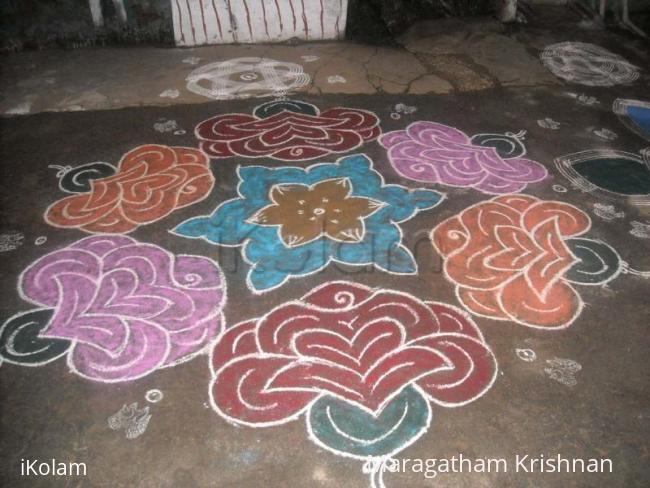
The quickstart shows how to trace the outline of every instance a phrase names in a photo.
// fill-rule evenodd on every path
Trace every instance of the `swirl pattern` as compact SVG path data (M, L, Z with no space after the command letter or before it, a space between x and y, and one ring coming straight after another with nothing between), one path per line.
M90 233L128 233L143 225L154 222L168 215L175 210L195 203L205 198L213 188L214 178L210 170L208 158L197 149L182 147L171 147L160 145L142 145L124 155L114 175L95 179L85 179L83 183L90 186L88 191L61 199L50 206L45 213L45 220L54 227L77 228Z
M29 328L20 350L27 357L24 362L12 356L13 362L34 364L36 360L50 360L67 349L60 345L63 340L71 343L68 353L68 363L72 371L88 379L105 382L129 381L146 375L157 369L174 365L192 358L217 336L222 326L222 309L225 298L225 283L217 264L204 257L172 254L155 245L141 243L128 236L91 236L40 258L20 275L19 289L24 299L52 312L44 317L46 325L34 326L21 319ZM23 330L12 317L3 328ZM2 344L0 355L9 350ZM49 350L35 350L46 346ZM9 336L3 329L2 337Z
M445 258L444 271L447 278L455 284L458 297L465 307L474 314L498 320L510 320L530 327L547 328L562 328L568 326L582 310L583 302L571 283L590 284L602 284L614 278L620 271L620 260L614 250L606 244L577 237L587 232L591 226L591 221L587 214L567 203L541 200L528 195L505 195L473 205L435 227L431 236L434 247Z
M613 86L619 84L628 84L637 80L640 75L640 71L638 67L630 63L620 56L594 44L578 42L564 42L547 46L540 55L541 61L554 75L567 81L589 86Z
M194 70L187 76L187 89L193 93L217 100L272 96L282 96L294 90L299 89L309 84L310 76L303 71L302 65L267 58L251 57L243 57L207 64Z
M290 278L315 273L333 261L353 265L372 265L387 272L401 274L417 273L417 264L410 250L403 244L401 223L413 217L416 213L434 207L444 196L432 190L410 189L394 184L386 185L381 174L374 170L372 161L363 154L342 157L335 163L319 163L306 168L286 167L245 166L238 169L240 180L237 189L239 197L220 204L211 215L195 217L180 224L171 232L193 239L200 238L216 245L241 246L243 259L252 266L247 277L247 285L254 293L262 293L281 286Z
M298 301L291 301L277 307L265 316L232 326L222 335L212 351L213 380L211 390L212 403L218 413L236 423L260 426L286 422L301 414L318 398L328 395L373 415L380 413L400 391L411 384L431 402L448 407L459 406L472 401L487 391L496 376L496 361L476 325L462 313L444 304L422 302L413 296L390 290L374 290L354 283L333 282L314 289Z
M345 152L358 148L364 143L375 139L380 134L379 121L375 114L364 110L348 108L332 108L321 113L317 107L303 102L292 101L268 102L256 108L253 115L239 113L220 115L201 122L196 128L196 136L199 140L201 149L212 158L224 158L234 156L255 157L272 157L279 160L288 161L309 160L326 155Z
M395 170L401 175L409 179L458 187L468 187L490 194L498 194L518 192L524 189L528 184L542 180L547 176L547 169L536 161L520 157L526 153L522 143L513 135L502 136L491 134L479 134L471 138L462 131L440 123L421 121L410 124L406 130L395 131L384 134L380 139L380 143L388 150L388 157Z

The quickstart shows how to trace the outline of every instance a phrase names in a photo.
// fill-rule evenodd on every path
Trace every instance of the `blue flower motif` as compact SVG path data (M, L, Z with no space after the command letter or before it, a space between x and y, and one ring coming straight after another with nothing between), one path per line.
M443 194L430 190L410 190L399 185L386 185L381 175L373 169L372 162L367 156L360 154L341 158L335 163L321 163L306 168L290 167L271 168L260 166L237 167L240 180L238 188L239 197L220 204L211 215L192 218L179 225L171 232L190 238L201 238L213 244L224 246L243 246L242 256L252 266L246 282L253 292L264 292L280 286L292 276L303 276L317 272L331 261L354 265L373 265L387 272L398 274L413 274L417 272L417 266L411 253L402 243L402 231L398 224L411 218L419 211L432 208L444 198ZM265 224L256 219L262 209L277 206L277 195L281 195L288 189L307 192L317 184L329 180L340 180L351 198L357 204L365 199L376 208L370 213L366 212L362 218L363 232L356 231L346 239L334 239L327 231L307 242L287 243L276 225ZM315 209L321 213L324 209Z

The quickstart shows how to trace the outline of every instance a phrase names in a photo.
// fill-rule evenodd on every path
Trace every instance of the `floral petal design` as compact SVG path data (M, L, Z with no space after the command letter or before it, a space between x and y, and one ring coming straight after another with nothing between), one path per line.
M219 100L271 96L281 96L293 90L306 86L310 81L310 76L304 72L302 66L295 63L280 61L268 58L250 57L243 57L207 64L195 69L187 76L187 89L192 92L206 97Z
M473 205L436 226L431 235L434 247L444 258L444 271L447 278L455 284L458 298L469 311L477 315L499 320L511 320L530 327L549 328L562 328L568 326L579 314L584 304L570 283L601 284L614 278L620 271L621 262L616 252L604 243L578 237L590 229L591 221L587 214L567 203L542 200L528 195L505 195Z
M31 354L47 355L37 360L49 360L50 352L63 353L69 346L68 363L73 371L88 379L105 382L116 382L132 380L146 375L158 368L170 366L190 359L204 349L220 332L222 321L221 313L225 298L225 283L217 264L205 257L172 254L155 245L141 243L127 236L97 236L86 238L40 258L21 274L18 287L26 300L50 310L32 312L49 316L40 318L36 338L31 340L34 346L43 345L43 351L37 350ZM6 357L5 334L12 334L16 316L3 327L2 337L3 343L2 355ZM14 338L14 349L24 341L18 342Z
M369 198L348 196L352 193L351 183L346 177L319 182L311 186L301 185L276 185L270 189L270 198L274 203L261 209L248 221L263 226L279 226L279 234L286 247L299 246L313 241L324 235L331 239L343 242L359 242L363 240L365 232L363 219L378 210L383 204Z
M356 417L349 426L364 421L359 410L378 418L373 428L378 432L399 424L398 420L405 402L420 410L411 413L404 432L392 439L389 447L393 449L417 433L428 414L417 394L430 402L449 407L464 405L482 396L492 386L497 370L495 359L476 325L464 314L445 304L423 302L406 293L370 288L350 282L332 282L316 288L300 299L280 305L264 316L231 327L219 338L212 351L213 380L211 387L212 404L218 413L232 422L255 426L273 425L294 419L310 408L316 408L311 418L322 418L319 409L331 405L330 396L336 397L338 412L349 409L341 404L351 405ZM340 450L347 449L336 439L331 447ZM318 399L326 399L315 407ZM320 425L327 430L332 426Z
M409 274L416 272L417 266L411 252L403 246L400 223L413 217L417 212L431 208L441 201L442 195L432 190L408 189L398 185L386 185L381 175L373 169L372 161L363 154L340 158L336 163L320 163L307 168L247 166L239 168L239 197L223 203L209 216L196 217L182 223L173 231L181 236L204 239L216 245L243 246L242 255L252 267L246 281L252 292L264 292L282 285L289 277L309 275L325 267L331 260L354 265L373 265L390 273Z
M468 187L490 194L499 194L519 192L529 184L544 179L547 175L547 169L539 163L522 157L525 153L525 148L516 135L478 134L471 138L462 131L440 123L421 121L412 123L404 130L384 134L379 141L388 151L388 157L393 167L400 175L413 180L459 187Z
M223 158L235 156L250 157L270 157L285 161L298 161L309 160L330 154L346 152L360 147L364 143L375 139L380 135L379 120L374 113L358 109L337 107L322 112L315 106L301 102L289 100L264 104L256 108L253 115L237 113L216 116L200 123L196 128L195 133L200 142L200 148L211 158Z
M50 225L67 228L78 228L90 233L128 233L143 225L157 221L177 209L193 204L207 197L214 185L214 178L209 167L209 159L197 149L156 145L144 145L133 149L122 158L114 175L109 173L106 164L93 163L92 167L84 167L67 171L61 179L61 188L69 192L73 187L78 193L88 187L87 191L66 197L54 203L45 211L45 219ZM107 177L95 177L102 171L106 173Z
M638 67L630 63L620 56L594 44L578 42L563 42L547 46L540 55L542 63L556 76L570 82L591 86L613 86L619 84L628 84L637 80L640 75L640 71Z

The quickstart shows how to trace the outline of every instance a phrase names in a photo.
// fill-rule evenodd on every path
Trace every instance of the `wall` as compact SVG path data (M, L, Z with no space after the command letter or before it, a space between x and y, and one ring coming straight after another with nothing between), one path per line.
M451 16L465 16L489 14L492 10L493 0L350 0L349 2L346 38L367 42L382 44L391 43L393 39L419 20Z
M15 51L23 49L39 49L53 47L73 48L91 45L156 43L173 45L173 37L170 0L0 0L0 51Z
M146 44L190 46L194 45L228 43L275 42L296 38L304 40L337 39L344 37L360 40L386 43L419 19L446 16L474 15L489 12L489 0L369 0L0 0L0 51L14 51L55 47L72 48L95 45Z
M171 0L176 44L182 46L229 43L257 43L276 42L295 38L306 40L338 39L344 37L348 0Z
M26 0L0 0L0 51L13 51L56 47L73 48L94 45L145 44L190 46L206 44L268 42L286 41L293 38L311 40L348 38L367 42L388 43L417 20L447 16L490 15L495 0ZM629 0L634 20L648 29L650 25L650 2L646 0Z

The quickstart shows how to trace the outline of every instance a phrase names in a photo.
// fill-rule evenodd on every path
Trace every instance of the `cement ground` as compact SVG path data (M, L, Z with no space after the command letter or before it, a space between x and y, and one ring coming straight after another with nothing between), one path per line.
M184 60L196 56L199 64L250 55L301 63L313 81L302 91L290 96L325 109L338 106L369 110L381 120L382 133L399 130L416 121L436 121L469 134L525 132L526 157L545 166L549 177L527 185L522 192L540 199L565 201L587 215L592 225L584 237L609 244L631 268L650 271L650 212L625 198L611 201L573 186L554 166L554 158L579 151L615 149L638 155L649 143L625 127L611 109L615 98L649 100L650 58L648 43L599 30L579 30L579 19L552 8L525 27L505 28L489 20L426 23L403 36L401 50L344 44L173 49L116 49L39 52L4 56L0 111L12 116L1 119L0 154L3 158L0 227L2 234L19 233L15 248L1 253L0 309L2 321L35 307L19 294L18 276L33 262L90 234L78 229L55 228L43 221L47 207L65 196L50 165L73 166L99 161L117 163L124 154L142 144L197 147L194 126L212 116L237 112L247 114L266 99L211 101L186 90L184 79L194 67ZM650 376L648 370L650 309L647 305L650 279L623 272L604 286L574 286L584 307L567 329L545 330L473 315L499 367L495 382L479 399L454 409L432 403L432 420L426 434L394 456L401 459L449 458L460 453L469 458L507 458L509 472L440 474L433 480L411 470L383 475L387 487L623 487L646 486L650 480ZM107 383L92 381L72 372L65 358L34 368L4 362L1 366L0 485L32 487L360 487L369 486L369 475L362 472L362 461L335 455L308 439L304 414L282 425L260 428L232 424L216 413L208 398L211 375L207 355L155 371L133 381ZM304 163L240 157L212 160L215 188L202 200L128 234L136 240L160 246L174 254L193 254L218 260L227 282L226 327L260 316L326 282L345 280L460 307L453 285L442 273L443 260L429 242L429 232L439 223L492 196L476 190L415 181L395 172L382 145L373 140L346 152L320 157L311 162L332 162L345 155L365 153L388 184L431 189L447 194L441 203L401 224L404 242L417 258L418 275L395 275L374 268L332 263L318 273L294 279L267 293L253 296L245 282L250 266L242 261L238 248L223 248L168 232L191 217L209 214L222 202L237 197L237 165L308 166ZM591 42L612 50L641 68L641 77L633 84L597 88L568 83L553 76L538 60L539 48L565 40ZM610 458L614 472L603 474L515 473L515 456L554 456L559 453L566 458ZM144 433L132 439L109 427L107 419L133 401L150 408L151 418ZM87 463L86 477L21 476L21 459ZM145 394L155 388L165 396L157 403L146 402ZM561 124L558 130L541 127L537 121L549 118ZM172 120L177 127L162 133L154 125ZM617 135L609 141L594 132L606 128ZM556 359L570 359L575 367L562 370ZM522 360L522 349L535 351L536 360ZM397 103L418 110L395 115ZM167 89L179 90L176 99L158 96ZM345 83L328 83L329 76L342 76ZM548 27L555 14L563 23ZM609 213L594 212L612 204ZM303 56L318 56L309 63Z

